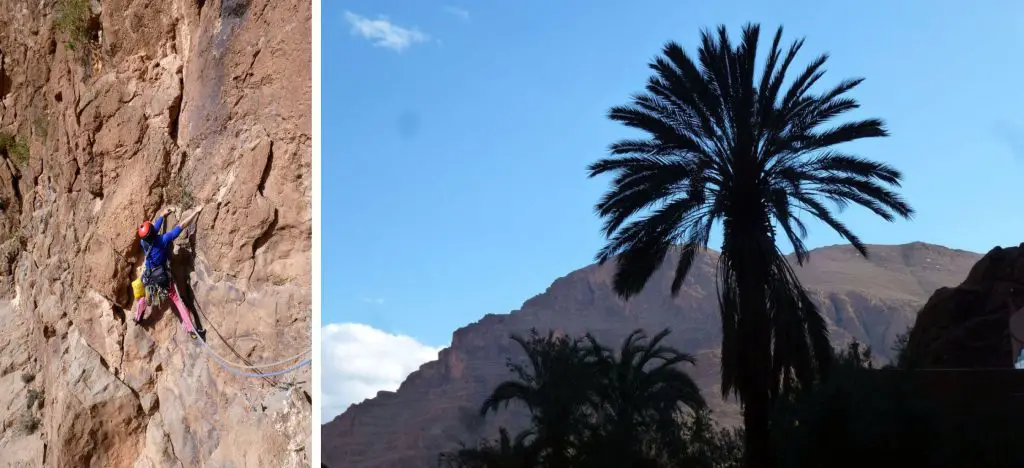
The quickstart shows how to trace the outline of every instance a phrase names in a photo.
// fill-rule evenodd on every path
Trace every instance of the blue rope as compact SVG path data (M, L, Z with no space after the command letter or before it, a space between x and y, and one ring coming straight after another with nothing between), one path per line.
M306 359L288 368L278 371L267 373L245 373L231 367L218 356L210 350L205 340L198 338L207 354L213 357L215 361L221 368L241 377L253 377L257 378L272 377L288 373L294 371L311 363L311 359Z

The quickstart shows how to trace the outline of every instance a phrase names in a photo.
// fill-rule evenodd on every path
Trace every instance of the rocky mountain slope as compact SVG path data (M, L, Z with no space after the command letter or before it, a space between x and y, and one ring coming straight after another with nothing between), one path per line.
M0 360L0 458L5 466L90 467L309 466L310 368L278 377L254 380L222 370L181 328L174 312L164 310L137 324L131 319L131 280L137 277L142 258L135 232L136 225L165 206L204 206L194 231L180 237L173 259L177 280L187 299L196 301L211 350L234 361L271 362L310 349L311 151L311 3L298 0L7 0L0 12Z
M507 412L481 419L477 415L478 406L497 383L508 378L506 357L519 355L518 348L509 339L509 333L523 333L532 328L561 330L575 335L590 331L606 343L616 345L631 331L638 327L654 332L670 326L673 332L666 341L697 356L698 366L690 370L721 421L732 424L740 420L735 402L722 400L719 383L720 329L714 275L717 254L701 256L676 299L670 297L671 271L660 270L642 294L626 303L612 292L612 265L585 267L555 281L547 291L525 302L521 309L506 315L487 315L476 323L455 331L450 347L441 351L438 360L426 364L407 378L397 392L380 392L377 397L353 406L322 428L324 461L329 467L390 467L431 466L440 450L455 448L460 441L471 443L482 437L496 437L498 424L514 424L522 416ZM881 359L888 359L894 339L914 323L915 314L937 287L958 285L981 255L920 243L895 246L871 246L871 260L861 259L851 247L837 246L814 250L809 264L797 270L800 278L816 299L828 321L834 342L840 345L854 339L870 345Z

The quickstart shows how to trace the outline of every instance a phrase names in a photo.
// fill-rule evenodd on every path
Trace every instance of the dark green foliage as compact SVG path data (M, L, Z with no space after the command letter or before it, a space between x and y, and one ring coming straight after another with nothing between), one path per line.
M785 468L891 466L938 467L1003 467L1024 466L1024 453L1016 448L1015 435L1020 413L983 404L962 410L939 404L926 394L934 390L914 383L908 372L891 368L880 370L872 368L870 350L862 350L855 344L838 356L836 365L820 385L779 403L774 423L780 466Z
M911 329L908 328L905 332L898 334L892 347L892 351L895 358L891 366L902 369L908 369L914 367L914 363L907 349Z
M17 136L4 132L0 132L0 153L5 154L17 168L24 168L29 159L29 147L27 142L23 139Z
M598 385L594 387L593 405L590 411L597 423L588 436L589 446L581 460L585 466L627 466L640 460L646 460L668 441L675 441L683 430L681 422L691 409L701 410L707 406L694 381L677 366L684 363L695 364L694 358L660 343L670 332L666 329L649 340L641 330L636 330L626 338L617 353L600 345L593 337L586 337L591 347L591 357L596 366Z
M750 465L770 465L769 418L774 399L799 387L808 387L830 363L832 349L824 322L775 243L779 231L792 244L799 264L807 260L806 229L798 214L802 213L826 224L867 257L866 246L825 204L831 201L839 210L850 204L861 206L887 220L912 216L912 209L891 187L899 187L902 174L890 166L837 149L840 144L888 135L881 120L873 118L835 124L833 120L860 106L846 94L864 80L850 79L817 94L811 91L823 75L827 55L820 55L787 81L787 73L803 43L801 39L782 49L782 28L776 32L760 73L756 58L761 28L747 25L738 44L733 44L724 27L702 33L695 60L679 45L671 41L649 66L654 72L643 93L635 95L630 104L610 109L609 118L646 134L642 138L621 140L610 146L611 156L589 166L590 176L613 174L612 186L596 206L609 241L596 257L599 262L616 261L615 288L625 298L639 293L673 247L681 245L671 290L677 294L698 252L708 247L712 227L720 222L723 228L719 291L722 326L722 391L737 393L743 404Z
M593 403L594 396L598 383L597 362L589 358L590 351L582 339L555 335L550 331L546 337L542 337L533 329L528 338L516 336L511 337L523 350L527 359L527 365L510 361L508 367L516 377L497 386L481 407L481 414L485 414L513 402L521 403L527 407L531 415L532 426L536 429L534 444L542 454L543 461L552 466L569 466L570 458L576 453L585 429L589 424L587 411Z
M630 334L617 351L606 348L590 335L580 338L539 334L533 330L528 338L512 337L525 352L527 364L509 363L516 379L499 384L481 407L484 415L513 402L525 405L531 414L531 429L513 438L502 428L498 440L481 442L478 446L440 454L439 465L446 468L547 467L616 468L626 466L639 468L684 467L730 468L738 465L741 452L739 431L722 429L714 425L697 386L678 366L684 363L694 364L694 358L661 343L669 333L667 329L649 339L640 329Z
M682 450L673 457L676 463L668 466L711 468L740 468L743 452L743 431L739 428L723 428L716 425L713 420L710 411L702 410L695 413L683 421L683 429L682 436L676 440Z
M183 177L180 175L172 179L165 189L165 195L169 204L175 205L184 210L189 210L195 206L195 199L192 193L187 187Z
M514 440L510 438L505 428L500 428L498 441L492 441L488 440L482 441L477 448L463 448L452 453L442 453L439 457L439 467L446 468L521 468L538 466L538 453L536 445L529 443L528 439L533 436L533 431L525 431L517 435Z
M58 31L59 31L67 36L66 48L70 50L74 50L80 45L87 44L92 38L89 22L91 15L89 0L58 0L56 7L57 16L55 20L55 25Z
M38 402L44 401L44 391L37 389L28 389L26 396L26 408L31 409Z
M19 428L23 435L30 435L35 433L41 425L41 420L36 416L27 412L23 412L19 423Z

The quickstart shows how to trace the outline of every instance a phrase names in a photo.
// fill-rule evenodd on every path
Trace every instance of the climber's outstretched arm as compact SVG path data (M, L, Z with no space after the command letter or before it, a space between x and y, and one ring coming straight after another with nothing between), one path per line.
M157 214L153 221L153 224L155 232L159 232L163 224L165 217L175 211L175 207L168 207L161 211L157 213Z
M202 206L199 206L191 213L184 218L179 224L182 228L186 228L194 222L203 208Z
M166 241L173 241L180 235L183 229L188 227L195 220L202 208L203 207L198 207L195 211L188 215L177 225L164 235Z

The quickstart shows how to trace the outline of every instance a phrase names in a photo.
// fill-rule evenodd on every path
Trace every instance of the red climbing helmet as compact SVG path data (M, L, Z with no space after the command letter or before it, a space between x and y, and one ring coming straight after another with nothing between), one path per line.
M150 235L153 230L153 224L149 221L145 221L138 227L138 234L140 238L146 238Z

